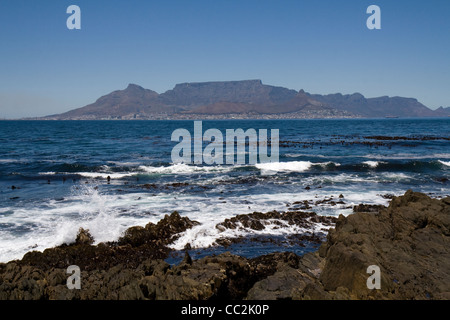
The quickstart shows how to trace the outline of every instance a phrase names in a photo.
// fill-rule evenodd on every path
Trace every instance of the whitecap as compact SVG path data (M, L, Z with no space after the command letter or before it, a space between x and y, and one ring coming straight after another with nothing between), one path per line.
M281 172L303 172L309 169L310 169L313 164L312 162L308 161L293 161L289 162L281 162L261 163L257 164L254 166L262 171L273 172L283 171Z
M374 168L378 167L379 164L383 162L375 161L365 161L362 163L372 168Z
M450 166L450 161L446 161L438 160L440 163L446 166Z
M132 176L138 174L136 173L115 173L95 172L40 172L39 175L78 175L80 176L94 179L95 178L102 178L106 179L109 177L112 179L120 179L126 177Z
M120 179L125 177L129 177L138 174L136 173L110 173L92 172L77 172L76 175L78 175L89 178L102 178L107 179L108 177L112 179Z
M182 163L178 163L168 166L162 166L158 167L148 166L139 166L139 169L147 173L162 174L187 174L201 172L227 172L232 170L236 167L232 166L201 166L189 165Z
M280 172L303 172L309 170L313 166L320 166L325 167L333 163L336 166L340 166L340 164L334 162L328 161L330 162L315 163L308 161L291 161L289 162L282 162L260 163L255 165L255 167L261 170L261 174L271 175Z

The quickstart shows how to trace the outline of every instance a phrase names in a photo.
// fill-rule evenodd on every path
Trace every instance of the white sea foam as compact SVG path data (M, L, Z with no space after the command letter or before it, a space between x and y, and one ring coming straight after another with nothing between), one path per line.
M405 173L399 172L384 172L380 177L380 181L393 181L398 182L405 181L409 181L415 178L411 175L409 175Z
M259 235L282 236L295 234L316 233L326 233L330 227L319 223L313 223L311 228L304 228L294 225L290 225L285 221L281 220L269 219L271 220L259 221L264 225L264 229L260 230L254 230L249 228L245 228L242 224L237 223L237 228L233 229L225 228L217 228L215 222L210 222L197 226L182 233L181 235L170 247L176 250L183 250L188 243L193 248L206 248L214 245L217 240L225 238L235 238Z
M379 174L370 181L356 175L340 174L320 176L320 179L334 179L332 183L328 183L328 187L306 190L302 187L294 188L288 192L248 194L240 192L235 192L224 195L224 199L220 199L216 196L211 196L207 191L203 193L189 194L173 191L169 193L152 193L144 192L124 194L103 194L101 185L85 184L74 186L72 194L62 201L50 200L42 207L37 206L2 208L6 213L9 209L15 213L2 216L2 223L20 226L31 225L29 233L18 235L4 230L0 232L0 263L22 258L23 254L31 250L42 250L62 244L73 242L80 227L88 229L95 239L96 243L117 240L128 227L135 226L144 226L149 222L157 223L164 215L176 211L192 220L198 221L200 225L185 231L172 247L180 250L189 242L193 248L203 248L214 244L217 239L228 237L235 237L259 234L285 235L311 231L284 224L278 225L269 221L264 230L258 231L249 229L221 230L214 227L226 219L241 214L247 214L252 212L287 211L287 204L296 201L312 200L310 211L325 215L351 214L353 205L363 203L387 205L388 200L381 197L380 194L395 194L395 185L377 186L371 189L361 188L361 184L348 182L356 182L371 183L378 182L380 178L394 182L398 179L408 179L408 175L383 176ZM315 205L316 201L332 196L337 200L340 193L344 194L344 203L333 206L322 204ZM307 184L318 185L324 181L313 181L317 176L303 179L297 182L302 186ZM314 229L318 232L321 227L317 225ZM345 183L345 189L339 182Z
M33 207L27 208L10 208L15 213L2 217L2 223L20 226L33 225L32 229L27 233L19 235L5 231L0 232L0 261L4 262L22 258L23 254L31 250L42 250L59 245L73 242L80 227L88 229L95 239L96 243L117 240L126 228L133 226L143 226L150 222L155 223L175 210L181 214L201 223L201 225L190 230L177 243L180 247L183 241L195 243L197 247L207 247L220 237L229 236L233 237L246 234L252 230L242 230L237 233L218 233L214 226L225 219L240 214L246 214L254 211L265 212L272 210L286 211L286 202L301 198L297 195L292 193L272 194L261 194L249 196L242 195L230 196L226 198L226 203L216 197L210 197L206 194L192 196L177 193L153 195L145 192L119 195L105 195L94 185L78 185L78 190L74 188L73 194L62 201L50 200L44 208ZM289 230L289 226L278 231L268 225L267 229L271 232L300 232L300 230Z
M4 262L14 259L19 259L27 252L31 250L42 250L59 245L73 242L80 227L88 229L95 239L96 243L115 240L119 237L126 228L135 225L144 225L149 222L150 216L143 214L124 214L123 209L132 207L135 194L125 197L101 194L94 185L80 185L72 196L63 201L49 201L45 207L18 208L11 208L15 213L2 217L2 223L9 224L13 226L32 226L27 232L19 235L11 233L4 229L0 234L0 261ZM139 208L138 212L145 212L145 208Z
M310 169L313 164L312 162L306 161L293 161L289 162L283 162L263 163L259 163L255 165L256 167L257 168L263 171L272 171L276 172L280 171L285 172L302 172L307 170Z
M182 163L178 163L180 164L175 164L168 166L152 167L154 166L139 166L139 169L143 171L148 173L161 174L187 174L201 172L225 172L233 170L234 166L203 166L189 165Z
M120 179L126 177L132 176L138 174L137 172L121 173L116 173L94 172L71 172L73 173L65 172L41 172L40 175L77 175L89 178L102 178L106 179L109 177L112 179Z
M336 162L328 161L329 162L318 163L314 163L314 165L326 166L331 165L337 166L341 166L341 164Z
M105 179L109 177L112 179L120 179L126 177L132 176L138 174L136 173L110 173L92 172L79 172L75 174L85 177L92 178L103 178Z
M0 159L0 163L18 163L23 162L22 160L12 159Z
M450 166L450 161L446 161L438 160L440 163L446 166Z
M179 164L175 164L168 166L152 167L154 166L139 166L139 169L147 173L162 174L185 174L205 172L207 173L218 172L224 173L225 172L229 172L237 168L252 166L247 164L241 165L227 165L205 166L189 165L182 163ZM316 165L325 166L330 164L341 165L338 163L330 162L318 163L314 163L307 161L292 161L290 162L283 162L261 163L255 164L254 166L262 171L287 172L291 171L294 172L302 172L308 170L311 166Z
M203 166L189 165L182 163L178 164L174 164L169 166L148 166L140 165L135 171L125 172L111 172L109 166L105 165L101 167L101 172L40 172L39 175L78 175L89 178L105 178L109 177L112 179L118 179L143 174L188 174L206 172L204 173L223 172L228 172L240 166L222 166L218 165L214 166Z
M259 169L263 172L274 172L272 173L281 172L303 172L308 170L315 165L324 167L333 163L336 167L341 165L339 163L331 162L315 163L308 161L290 161L288 162L281 162L259 163L254 166Z
M219 239L245 237L251 235L268 235L279 236L311 232L322 232L326 233L327 227L320 224L314 224L311 229L304 229L297 226L289 225L283 221L266 220L264 230L253 230L242 226L235 229L227 229L223 230L216 228L217 224L225 219L240 214L244 214L256 211L259 212L266 212L270 210L286 211L286 204L296 201L301 201L313 199L318 200L331 197L329 193L318 195L318 190L311 190L297 193L262 194L246 197L227 198L227 203L221 207L216 203L210 203L200 211L195 210L195 212L187 213L187 217L193 217L202 224L183 232L176 242L173 243L171 247L177 250L182 250L188 242L192 248L206 248L212 245ZM371 191L362 193L356 187L355 190L346 193L344 205L331 206L323 204L317 205L311 202L311 210L319 214L338 216L340 214L347 215L352 213L352 206L362 203L387 205L388 200L379 196L379 191ZM339 197L339 192L332 194L336 201ZM242 200L247 200L248 206L241 203ZM200 201L195 202L198 209Z
M366 161L362 163L372 168L375 168L379 166L379 164L385 163L386 162L378 161Z

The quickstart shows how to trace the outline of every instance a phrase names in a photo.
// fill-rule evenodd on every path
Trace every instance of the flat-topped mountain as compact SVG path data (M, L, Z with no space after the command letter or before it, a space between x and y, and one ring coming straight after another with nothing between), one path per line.
M269 118L273 119L290 118L331 118L380 117L394 116L403 117L422 117L445 116L450 115L450 108L440 108L434 112L413 98L392 97L366 98L358 93L349 95L335 94L321 95L263 84L261 80L244 80L242 81L226 81L187 83L178 84L172 89L161 94L131 83L126 89L114 91L100 98L92 104L60 114L45 117L41 119L73 119L77 120L102 119L185 119L204 118L208 119L245 118Z
M296 91L280 87L271 86L262 84L261 80L246 80L242 81L215 82L189 83L177 84L173 90L170 90L160 95L160 101L168 105L173 105L184 106L188 108L212 104L219 102L246 103L260 105L276 105L286 102L294 97L297 93Z

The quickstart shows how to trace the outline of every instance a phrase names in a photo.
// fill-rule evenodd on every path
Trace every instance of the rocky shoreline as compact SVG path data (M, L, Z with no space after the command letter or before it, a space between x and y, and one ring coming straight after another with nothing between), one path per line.
M80 229L75 243L48 249L41 252L29 252L22 259L0 264L0 300L136 300L140 299L177 300L243 299L258 300L293 299L307 300L354 299L396 300L401 299L450 299L450 198L433 199L424 194L408 191L403 196L393 197L388 207L364 205L356 206L353 214L337 218L319 216L314 213L300 211L256 213L236 216L219 224L215 228L248 228L262 231L267 223L276 221L306 228L317 222L329 229L325 240L313 233L299 236L298 241L316 241L320 246L318 250L299 256L291 252L279 252L252 258L246 258L228 253L194 259L188 254L190 247L186 247L183 261L176 265L171 265L165 261L171 251L169 246L186 230L195 227L198 223L175 212L167 216L156 224L150 223L143 227L130 227L118 241L94 245L88 230ZM71 265L78 265L81 271L81 289L67 289L67 267ZM369 289L367 268L374 265L380 268L381 289ZM226 246L237 239L223 239L219 245Z

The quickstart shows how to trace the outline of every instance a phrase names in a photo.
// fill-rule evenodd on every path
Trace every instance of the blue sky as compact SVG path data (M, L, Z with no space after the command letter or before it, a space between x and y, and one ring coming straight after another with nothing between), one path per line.
M0 118L10 118L45 115L64 112L93 102L100 96L134 83L161 93L182 82L217 81L253 79L260 79L266 84L282 86L292 89L323 94L340 92L345 94L359 92L368 97L388 95L414 97L432 109L450 104L450 0L421 1L332 0L182 0L149 1L127 0L108 1L92 0L1 0L0 8ZM381 9L381 30L370 30L366 27L367 7L376 3ZM67 7L74 4L81 8L81 30L67 30Z

